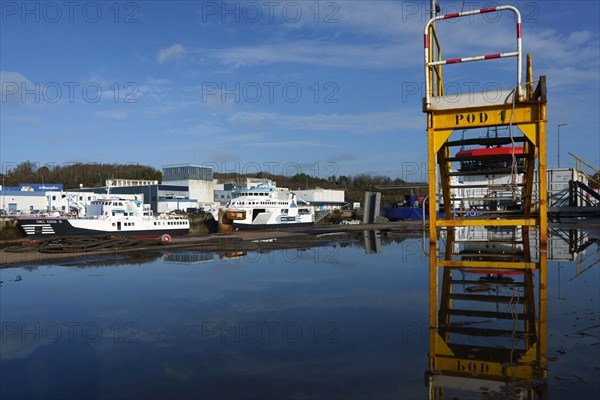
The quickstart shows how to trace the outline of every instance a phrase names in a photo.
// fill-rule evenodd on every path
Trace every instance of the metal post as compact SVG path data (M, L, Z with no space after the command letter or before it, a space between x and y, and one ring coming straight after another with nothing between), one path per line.
M558 164L558 168L560 168L560 128L561 126L565 126L568 124L558 124L557 127L557 142L558 146L557 153Z

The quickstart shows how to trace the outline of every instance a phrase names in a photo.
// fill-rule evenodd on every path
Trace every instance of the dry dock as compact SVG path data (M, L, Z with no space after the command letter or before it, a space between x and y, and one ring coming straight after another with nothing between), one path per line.
M13 244L0 250L0 264L2 268L10 266L28 264L39 264L51 262L74 262L91 257L103 257L116 256L120 259L138 259L141 253L154 250L162 252L175 249L189 249L201 251L236 252L321 246L334 240L355 236L366 230L374 230L385 231L395 235L412 236L420 235L423 231L422 223L418 221L402 221L390 223L346 225L336 225L314 226L309 228L289 230L257 231L249 231L220 234L190 235L176 238L167 245L161 244L156 241L139 241L129 246L108 246L103 248L90 250L71 250L67 248L62 251L40 251L38 246Z

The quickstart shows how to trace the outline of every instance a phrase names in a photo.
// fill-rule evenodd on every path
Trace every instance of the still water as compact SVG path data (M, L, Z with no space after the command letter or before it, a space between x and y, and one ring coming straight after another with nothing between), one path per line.
M554 227L548 261L541 261L534 244L531 273L495 274L486 269L490 262L485 249L515 263L523 254L523 244L482 244L482 238L461 236L443 237L438 248L429 253L429 244L419 236L409 238L391 232L366 232L363 240L338 239L323 247L227 254L181 251L151 254L138 264L77 266L50 265L1 269L0 399L73 398L141 398L279 399L332 398L357 399L500 398L597 399L600 388L600 281L598 229L580 230ZM481 268L467 270L430 263L430 257L481 262ZM454 305L460 304L459 292L472 297L469 319L456 322ZM506 334L503 318L513 325L513 335ZM530 300L517 304L515 292ZM500 301L510 297L508 313Z

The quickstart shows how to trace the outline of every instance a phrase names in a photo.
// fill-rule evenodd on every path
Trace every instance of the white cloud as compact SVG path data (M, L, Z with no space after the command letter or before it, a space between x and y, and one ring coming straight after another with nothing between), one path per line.
M268 65L278 63L295 63L317 65L342 68L359 68L372 69L400 67L413 65L415 60L405 56L407 52L415 53L419 49L414 43L406 42L402 44L337 44L320 41L298 41L291 45L287 43L282 43L230 48L214 50L199 50L204 56L208 54L213 58L228 66L241 67Z
M29 96L29 98L35 98L39 96L39 84L37 87L27 78L19 72L0 71L0 101L4 104L9 104L26 103L27 96L23 95L25 89L29 94L32 89L35 93L35 97Z
M160 50L157 56L157 62L161 64L167 61L172 60L181 59L186 53L185 48L179 44L175 44L171 46Z
M244 126L252 125L257 126L268 126L272 128L288 129L302 131L329 132L352 134L387 133L395 133L400 134L404 131L418 129L423 127L421 114L406 110L393 111L358 114L318 114L299 116L259 112L239 112L234 114L229 118L229 122Z

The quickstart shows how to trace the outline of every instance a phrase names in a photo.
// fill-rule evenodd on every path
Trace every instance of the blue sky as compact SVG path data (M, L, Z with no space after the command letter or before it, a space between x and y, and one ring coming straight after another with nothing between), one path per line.
M423 79L423 29L428 16L428 2L372 1L345 1L202 2L198 1L66 2L1 2L0 55L1 86L0 159L4 170L27 159L40 165L82 162L141 163L159 168L164 164L191 163L212 165L219 172L254 172L258 169L292 175L299 172L321 177L364 173L379 174L415 181L426 180L426 119L421 110ZM557 125L561 123L561 166L574 165L567 152L573 152L595 166L600 165L600 13L598 1L524 1L503 3L441 0L442 14L505 4L517 5L523 15L523 48L533 56L534 76L548 75L548 165L557 164ZM514 18L507 12L438 25L445 56L454 58L509 51L514 47ZM474 83L511 88L515 83L515 58L449 66L443 71L454 92L465 94Z

